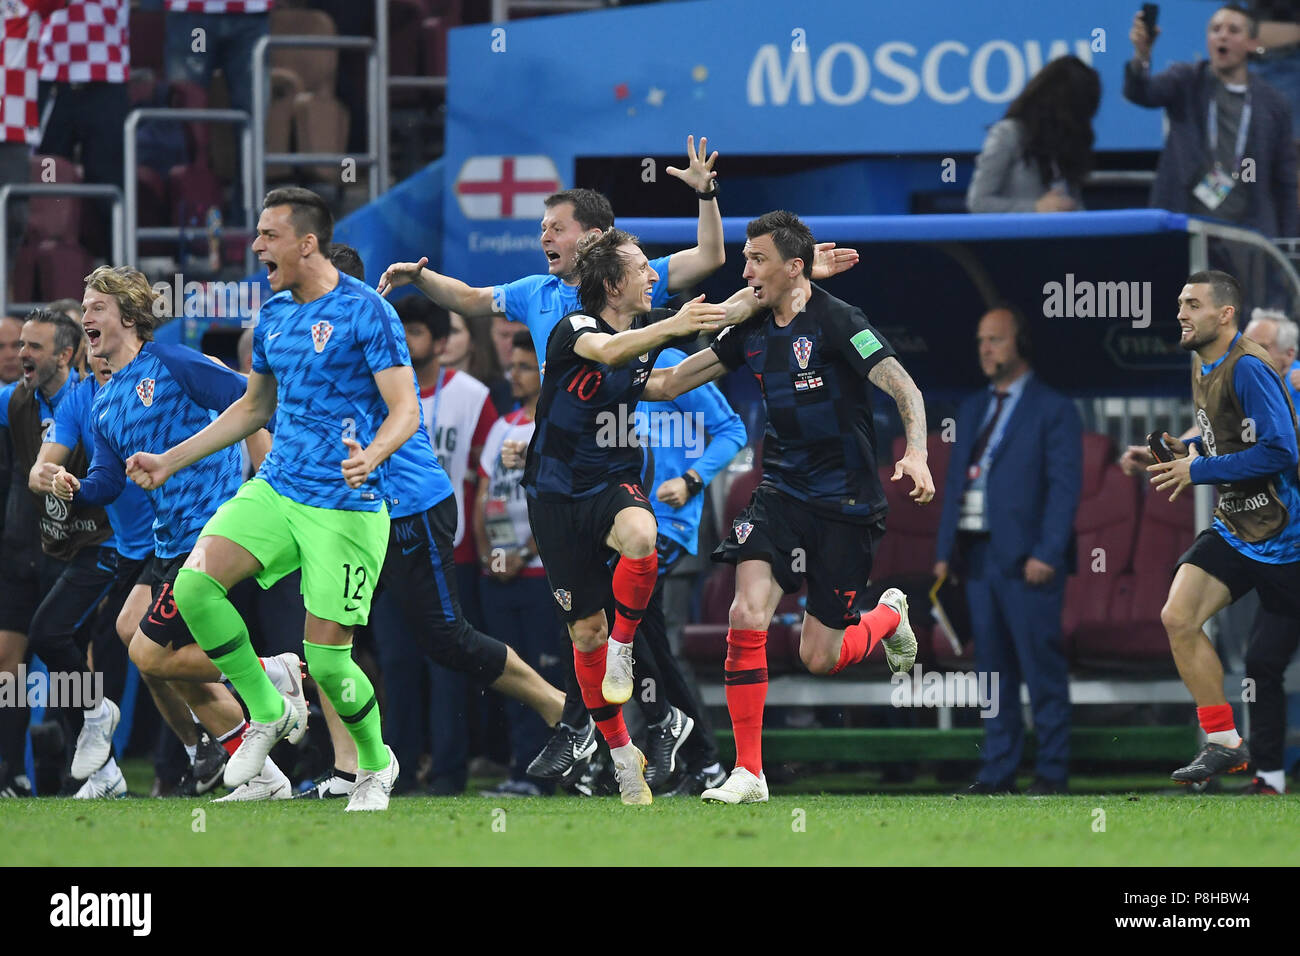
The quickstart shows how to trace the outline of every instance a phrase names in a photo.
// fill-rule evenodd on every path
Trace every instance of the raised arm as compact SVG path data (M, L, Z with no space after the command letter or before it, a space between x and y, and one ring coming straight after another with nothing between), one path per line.
M492 287L470 287L465 282L436 272L426 267L428 260L426 256L416 263L404 262L391 264L380 278L377 289L380 295L385 296L394 288L410 284L441 307L458 313L465 317L485 316L504 311L504 303L495 303Z
M725 263L722 221L717 198L700 199L696 246L673 254L669 260L668 288L670 292L688 288L711 274ZM693 136L688 136L687 145L689 164L685 170L670 166L665 169L667 173L681 180L698 193L709 191L717 174L712 170L718 155L715 150L711 156L707 152L707 137L701 137L697 152Z
M913 478L914 486L911 496L923 505L933 499L935 487L927 465L926 420L922 394L896 357L890 356L877 363L868 374L868 380L893 398L898 408L906 436L906 451L896 466L892 480L898 481L905 473Z

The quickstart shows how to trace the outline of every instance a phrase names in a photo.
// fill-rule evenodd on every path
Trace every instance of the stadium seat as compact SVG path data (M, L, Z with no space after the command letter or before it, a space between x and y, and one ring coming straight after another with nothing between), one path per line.
M1120 574L1115 583L1106 621L1080 625L1074 634L1073 657L1081 666L1128 670L1172 670L1173 666L1167 638L1160 616L1178 558L1191 544L1195 535L1193 495L1185 494L1171 504L1164 494L1149 492L1142 501L1130 573Z
M1067 578L1062 629L1068 655L1079 630L1085 627L1090 635L1115 626L1112 616L1114 593L1120 575L1129 570L1139 510L1139 480L1124 475L1115 462L1117 452L1113 441L1108 436L1086 432L1083 436L1083 453L1081 493L1074 524L1076 536L1076 573Z
M208 90L196 84L188 82L178 82L170 85L168 89L168 102L171 107L179 109L208 109L210 98ZM214 127L207 123L190 122L183 124L189 157L193 160L201 159L206 163L209 159L209 148Z
M727 490L722 526L722 534L729 534L733 522L737 515L747 506L754 491L762 480L762 469L757 466L748 471L733 476Z
M159 172L151 167L140 165L137 169L137 226L144 228L167 226L172 224L168 195L167 182ZM175 248L174 243L152 241L140 243L140 254L146 256L171 254Z
M428 14L427 5L423 0L390 0L389 11L389 75L395 77L419 76L427 75L422 71L420 61L423 42L422 24ZM392 89L390 93L390 106L395 109L420 106L423 91L412 89Z
M338 66L338 51L334 48L275 48L270 55L273 72L280 70L281 87L278 98L274 91L272 107L280 100L291 97L289 104L277 111L274 119L280 120L280 114L287 111L293 133L294 151L343 152L346 147L348 114L346 108L334 97ZM276 35L308 35L335 36L337 32L332 18L322 11L301 9L276 8L271 14L271 34ZM339 170L337 166L315 166L308 174L321 181L336 182ZM268 110L268 134L273 127L273 116ZM289 73L296 77L298 86L295 91ZM268 138L268 150L280 151L279 147L272 147Z
M171 223L195 230L194 237L188 244L188 251L194 255L206 256L208 250L206 230L206 225L209 209L222 207L222 186L218 178L205 161L200 160L187 165L174 167L169 174L168 181L171 200Z
M433 76L447 76L447 37L449 25L442 17L428 17L421 23L421 39L423 50L423 62L426 75Z
M91 268L92 258L79 240L85 217L94 214L95 207L82 200L65 196L35 197L29 198L25 233L14 255L12 300L17 301L39 301L71 297L80 301L84 288L82 280ZM29 182L38 183L51 178L45 172L48 161L53 161L52 180L60 184L78 184L83 180L80 168L66 157L34 155L29 160Z

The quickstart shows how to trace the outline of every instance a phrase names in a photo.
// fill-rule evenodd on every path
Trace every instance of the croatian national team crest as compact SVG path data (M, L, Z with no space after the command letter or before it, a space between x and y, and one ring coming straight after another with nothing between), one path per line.
M734 530L736 535L737 541L742 544L745 542L752 532L754 527L751 522L745 521L735 526Z
M311 331L312 339L316 353L322 353L332 334L333 325L324 319L311 327Z
M155 380L151 378L144 378L137 384L136 389L137 394L145 407L151 406L153 399Z
M812 343L806 336L801 336L793 341L793 350L800 369L807 369L812 349Z
M571 610L572 602L572 596L570 592L564 589L556 589L553 594L563 610L567 612Z

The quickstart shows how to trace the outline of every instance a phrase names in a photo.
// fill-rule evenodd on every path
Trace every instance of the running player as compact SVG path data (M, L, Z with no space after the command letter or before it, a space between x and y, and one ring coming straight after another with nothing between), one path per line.
M460 609L452 556L459 511L450 480L435 455L428 430L422 426L391 456L385 493L393 520L380 584L397 603L409 635L430 659L529 706L552 728L559 721L564 701L563 693L546 682L513 648L471 627ZM341 796L348 791L347 778L356 761L355 751L335 728L334 714L322 704L336 752L334 773L306 794L319 797ZM337 267L361 281L365 268L349 247L334 245L330 257ZM413 372L411 388L419 392Z
M657 574L656 527L653 510L641 486L642 449L635 435L620 434L618 422L628 422L660 350L674 339L719 327L728 308L694 299L672 318L649 312L653 287L658 278L634 237L615 228L583 241L577 255L583 311L566 315L551 331L545 356L547 368L523 478L532 530L553 594L567 622L582 699L609 746L623 803L648 804L653 800L643 777L645 758L631 742L619 708L632 694L632 640L655 586ZM603 608L612 590L616 618L611 631ZM611 549L620 555L612 576L607 562Z
M1212 527L1202 531L1180 560L1161 615L1179 673L1196 702L1199 723L1208 740L1190 764L1172 772L1173 780L1187 784L1202 782L1217 774L1245 771L1251 758L1246 742L1237 732L1231 706L1224 695L1222 663L1202 627L1216 613L1254 588L1265 610L1292 618L1300 617L1300 483L1298 472L1300 432L1285 384L1269 365L1269 353L1237 331L1243 293L1236 279L1223 271L1200 271L1188 277L1179 297L1180 347L1197 355L1192 371L1192 393L1200 435L1185 442L1165 435L1175 457L1165 464L1148 457L1152 485L1174 499L1192 484L1217 484L1220 499Z
M189 348L152 343L156 295L143 274L128 267L99 267L86 278L84 325L93 357L106 361L114 376L96 389L86 417L76 426L69 420L55 434L56 443L78 427L80 436L93 438L92 465L81 481L59 465L34 470L33 480L57 497L77 503L107 505L128 495L124 459L139 448L161 448L193 434L243 394L244 378ZM153 505L153 558L133 591L148 587L150 604L134 629L129 654L150 686L165 681L229 754L237 748L246 725L240 705L220 682L220 673L195 642L172 601L173 581L218 502L238 490L241 466L236 449L204 459L169 487L146 491ZM104 768L120 715L115 702L105 699L96 713L88 716L73 759L74 775L87 777L87 785L114 796L126 786ZM288 798L290 782L268 757L258 769L256 781L223 799ZM296 655L282 655L261 663L289 694L297 712L305 716ZM193 757L190 740L179 711L170 707L163 711ZM142 595L135 592L126 607L137 610ZM254 440L263 451L267 440L264 433Z
M891 480L912 479L911 497L921 505L933 499L934 484L927 465L925 414L921 392L861 311L810 283L815 246L809 228L791 213L776 210L748 223L744 274L759 312L742 324L726 329L711 346L670 370L655 370L645 390L646 400L669 398L744 366L760 381L768 420L764 448L764 478L713 558L737 565L736 595L730 610L725 682L737 753L737 765L723 786L703 791L704 800L731 803L767 801L768 792L761 759L762 714L767 690L766 632L780 598L807 580L808 596L800 643L801 660L814 674L834 674L864 658L882 640L893 671L911 670L917 653L904 594L889 588L875 609L861 614L855 605L870 576L873 554L884 529L886 503L880 486L868 381L891 396L898 405L908 444Z
M253 369L244 395L201 432L160 454L133 454L127 473L146 489L157 487L199 459L238 442L276 418L276 439L258 474L217 510L204 528L194 554L177 576L175 602L196 640L237 689L249 709L252 724L225 769L226 785L237 786L255 776L275 742L294 731L301 720L260 668L244 622L226 596L233 585L254 575L263 589L300 567L306 615L304 649L309 672L346 724L358 748L359 774L347 810L385 810L399 769L391 750L383 742L375 689L351 656L353 627L366 622L388 542L390 520L383 498L389 456L417 431L420 416L409 357L394 310L365 285L339 273L326 257L334 223L324 200L308 190L292 187L273 190L265 197L253 249L267 267L272 296L262 307L254 338Z

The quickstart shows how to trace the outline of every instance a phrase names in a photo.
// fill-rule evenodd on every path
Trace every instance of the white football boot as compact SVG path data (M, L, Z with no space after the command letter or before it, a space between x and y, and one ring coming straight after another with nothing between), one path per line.
M765 775L755 776L748 770L742 767L736 767L721 786L705 790L700 794L703 801L731 804L768 802L769 796Z

